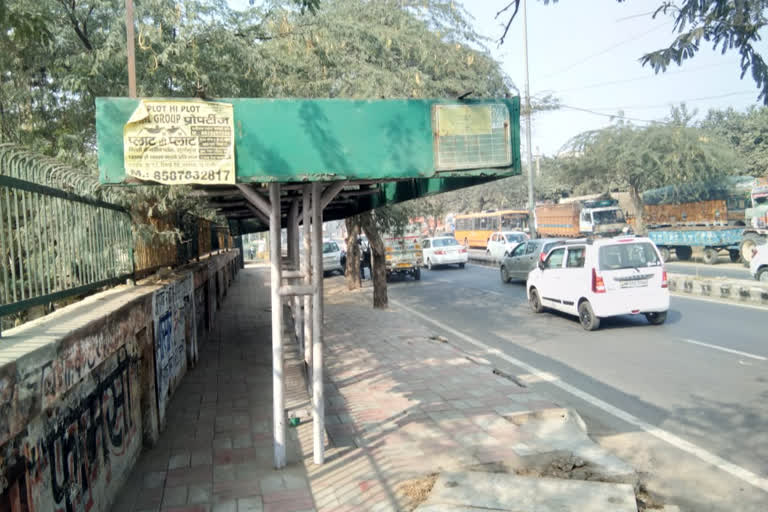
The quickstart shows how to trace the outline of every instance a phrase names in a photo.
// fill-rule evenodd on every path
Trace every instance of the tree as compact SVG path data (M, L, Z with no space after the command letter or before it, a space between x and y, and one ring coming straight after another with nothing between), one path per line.
M570 141L569 148L574 156L563 159L561 164L560 179L572 183L575 192L583 194L609 192L616 189L628 190L637 216L638 228L643 230L641 193L646 190L671 185L685 185L687 194L694 193L699 186L703 195L705 187L723 177L740 172L740 164L734 152L719 140L711 137L698 128L671 124L658 124L640 128L621 122L608 128L584 133Z
M754 176L768 176L768 107L752 107L743 113L730 108L726 110L710 110L705 117L698 125L701 129L722 139L724 143L730 146L739 154L745 165L744 174Z
M657 73L666 71L672 63L680 65L685 61L692 58L699 52L702 42L711 44L713 50L719 50L723 54L730 50L736 50L741 57L741 79L749 72L760 92L757 99L768 105L768 66L755 45L761 40L760 32L768 23L766 15L768 0L682 0L678 2L663 0L653 14L654 19L660 15L671 16L674 22L674 31L678 34L669 46L643 55L640 60L642 64L651 66ZM503 44L513 20L518 12L521 0L512 0L497 13L496 17L506 16L507 22L498 43ZM555 3L559 0L542 0L544 4Z
M358 241L361 231L360 218L356 215L345 219L346 233L346 252L345 275L347 286L349 290L359 289L362 286L360 274L360 261L361 257L360 248Z
M292 9L277 8L264 28L277 36L258 44L265 96L274 97L387 98L456 97L469 91L480 97L504 96L510 92L512 85L484 46L489 41L474 32L463 9L449 0L429 0L425 2L403 2L396 0L365 2L358 0L330 0L322 2L319 11L311 18ZM386 308L385 252L379 233L393 233L408 217L402 207L384 207L358 219L371 244L374 285L374 306ZM353 250L348 240L348 270L357 263ZM354 277L348 276L348 286L356 286Z

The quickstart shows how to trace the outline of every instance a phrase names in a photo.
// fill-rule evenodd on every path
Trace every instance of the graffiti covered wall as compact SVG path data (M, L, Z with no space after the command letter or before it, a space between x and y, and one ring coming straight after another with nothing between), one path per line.
M194 277L190 272L185 278L174 282L154 292L152 302L155 338L155 351L158 409L160 425L164 425L168 402L189 367L197 361L197 342L195 312Z

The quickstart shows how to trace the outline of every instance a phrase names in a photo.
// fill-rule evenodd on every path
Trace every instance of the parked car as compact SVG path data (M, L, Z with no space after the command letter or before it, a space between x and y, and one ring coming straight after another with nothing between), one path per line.
M520 231L506 231L502 232L495 232L489 237L486 248L486 254L498 259L511 252L518 244L527 240L529 236L525 233Z
M502 282L507 283L516 280L525 282L530 271L536 268L537 264L549 251L553 247L564 242L564 239L550 238L542 238L525 241L519 244L506 256L502 260L500 266L500 274Z
M750 262L750 272L753 277L759 281L768 282L768 244L763 244L752 249L752 258Z
M425 238L422 243L423 259L426 267L431 270L436 266L456 264L463 269L468 260L468 252L467 248L461 245L452 237L441 237Z
M332 240L327 240L323 242L323 268L324 274L329 274L335 271L337 271L343 274L344 272L344 268L342 264L342 252L337 242Z
M644 314L651 324L658 325L665 323L670 302L666 273L659 250L648 237L625 237L587 241L574 241L556 245L529 275L526 287L529 304L534 313L540 313L547 307L577 316L584 330L599 329L601 318L630 314Z

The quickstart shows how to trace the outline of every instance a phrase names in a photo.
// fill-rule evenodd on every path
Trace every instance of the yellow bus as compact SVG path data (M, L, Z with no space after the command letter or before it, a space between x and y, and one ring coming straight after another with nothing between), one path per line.
M468 247L485 249L489 238L495 231L523 231L528 232L528 210L499 210L468 214L456 214L455 219L455 235L456 240Z

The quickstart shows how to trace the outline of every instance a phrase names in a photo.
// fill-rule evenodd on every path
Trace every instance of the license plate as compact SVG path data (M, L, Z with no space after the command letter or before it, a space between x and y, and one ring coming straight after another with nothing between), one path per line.
M398 266L396 267L401 268L408 268L412 265L405 263L400 263L396 265Z
M620 284L620 288L629 288L646 287L648 284L648 280L633 280L629 281L622 281Z

